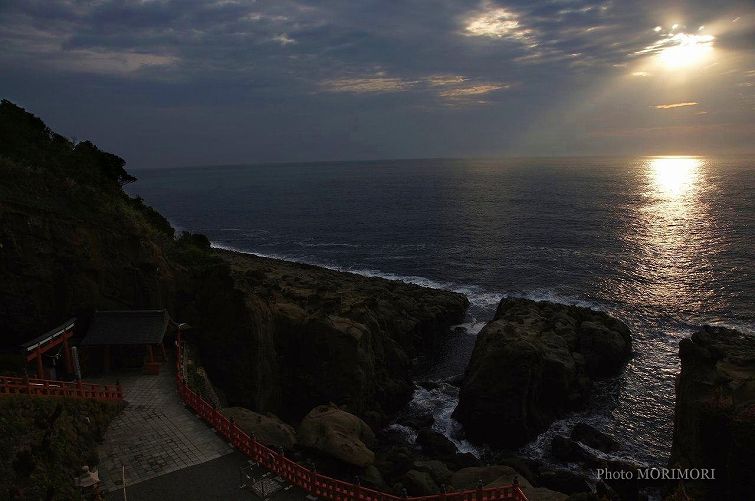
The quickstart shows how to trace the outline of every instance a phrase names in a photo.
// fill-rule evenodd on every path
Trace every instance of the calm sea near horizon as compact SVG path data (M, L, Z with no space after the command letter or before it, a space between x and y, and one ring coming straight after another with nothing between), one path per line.
M725 325L755 334L755 156L723 157L545 158L454 160L411 160L175 168L132 171L140 180L127 188L165 215L177 228L206 234L217 246L463 292L472 302L464 333L453 338L426 378L443 378L463 372L477 332L492 315L501 296L520 296L599 308L624 320L633 331L635 354L622 375L599 384L590 410L557 423L522 452L534 456L544 455L549 438L576 420L585 420L622 438L624 449L619 456L656 466L667 462L673 428L674 377L679 371L678 342L703 323ZM470 448L449 416L455 404L453 396L418 388L413 405L432 409L439 416L435 425L464 448Z

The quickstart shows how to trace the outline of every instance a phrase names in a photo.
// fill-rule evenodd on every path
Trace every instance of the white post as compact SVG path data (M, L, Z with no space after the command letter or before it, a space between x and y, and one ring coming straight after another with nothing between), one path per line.
M125 482L125 465L122 465L122 477L123 493L123 497L124 501L127 501L126 489Z

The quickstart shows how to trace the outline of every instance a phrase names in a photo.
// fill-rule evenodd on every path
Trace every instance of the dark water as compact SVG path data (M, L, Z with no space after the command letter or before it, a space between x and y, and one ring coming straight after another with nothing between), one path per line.
M445 376L462 371L477 332L503 295L517 295L602 308L627 322L634 332L636 354L622 376L599 386L591 411L559 423L524 452L539 456L548 437L575 419L585 419L625 439L624 456L652 464L664 463L669 456L673 411L673 377L678 371L677 342L702 323L724 324L753 332L755 325L755 157L669 157L660 158L592 158L492 160L425 160L196 168L136 171L139 182L129 187L181 228L204 233L217 245L465 292L472 303L466 334L456 339L430 376ZM430 406L443 415L437 426L453 435L458 432L448 418L454 397L418 390L414 404Z

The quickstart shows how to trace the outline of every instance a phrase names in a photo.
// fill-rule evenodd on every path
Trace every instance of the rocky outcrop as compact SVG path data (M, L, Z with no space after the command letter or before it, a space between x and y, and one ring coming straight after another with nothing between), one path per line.
M753 452L755 448L755 337L725 328L707 326L680 342L681 371L676 381L676 401L671 466L675 468L715 468L715 481L685 482L687 492L696 499L750 499L755 491L755 456Z
M318 451L326 455L348 464L363 468L373 464L376 455L369 447L375 440L374 433L366 423L357 417L332 405L323 405L315 408L306 415L298 429L298 438L301 445Z
M288 450L293 449L297 442L295 429L273 415L264 415L239 407L227 407L220 410L227 417L231 419L244 431L248 434L254 435L256 440L265 445Z
M431 350L452 324L461 321L469 302L461 295L378 278L372 278L305 265L226 251L217 251L230 267L234 288L243 302L238 307L242 316L249 319L236 326L229 326L224 338L233 340L235 357L227 357L228 345L208 336L202 339L203 361L217 385L222 388L230 401L246 407L268 410L290 421L299 420L310 409L325 402L334 402L377 427L406 404L412 393L411 369L413 360ZM258 381L265 393L254 392L238 381ZM266 377L259 375L259 366L265 367ZM217 307L228 309L227 303Z
M479 334L460 392L459 404L453 416L464 425L467 436L471 439L505 447L519 446L528 441L565 413L583 405L589 394L592 378L618 373L631 353L631 335L626 325L604 313L580 307L528 300L504 298L499 305L494 318Z

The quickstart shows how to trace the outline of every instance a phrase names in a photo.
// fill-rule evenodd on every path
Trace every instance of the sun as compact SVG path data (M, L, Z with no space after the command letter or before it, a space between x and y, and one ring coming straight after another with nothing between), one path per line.
M682 33L678 33L664 40L663 47L657 54L661 63L665 68L672 69L684 68L699 65L710 57L713 48L712 46L714 37L710 35L699 35Z

